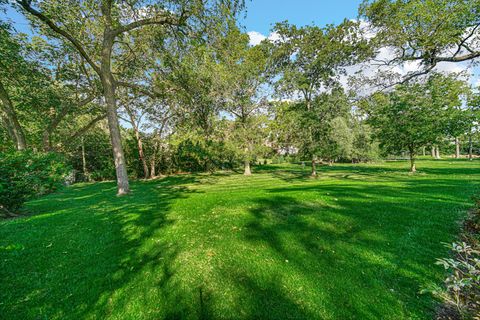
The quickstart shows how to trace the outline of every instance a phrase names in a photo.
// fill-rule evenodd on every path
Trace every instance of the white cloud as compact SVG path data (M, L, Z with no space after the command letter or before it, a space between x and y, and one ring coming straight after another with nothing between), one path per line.
M279 41L281 38L281 37L277 32L273 32L269 34L268 39L269 40L273 42Z
M268 35L268 37L256 31L249 31L247 33L250 39L250 45L254 46L260 44L263 40L267 39L270 41L274 42L280 40L280 36L278 33L274 32L273 32Z
M260 42L267 38L266 37L266 36L256 31L251 31L247 33L250 39L250 45L254 46L260 44Z
M374 59L356 65L345 67L345 74L340 74L338 79L342 85L347 91L352 90L356 91L359 96L367 95L382 88L388 88L393 84L410 74L417 72L422 71L423 67L420 61L409 61L402 63L390 63L398 54L393 47L384 47L379 49L377 55ZM442 62L437 65L433 71L448 74L456 74L465 73L465 80L469 79L471 83L480 86L480 75L475 76L474 73L479 72L479 68L475 68L471 63L454 63ZM267 39L273 42L282 40L279 34L272 32L268 36L256 31L251 31L247 33L250 38L250 45L254 46ZM368 22L360 21L360 36L366 39L371 39L375 36L376 32L369 24ZM358 81L350 81L355 78Z
M359 29L360 35L365 39L369 40L375 37L376 33L375 31L368 22L364 20L360 20ZM356 22L359 20L353 19L350 21Z
M463 63L445 62L441 62L436 66L435 71L447 73L459 73L467 71L467 72L471 73L471 69L472 67L470 63Z

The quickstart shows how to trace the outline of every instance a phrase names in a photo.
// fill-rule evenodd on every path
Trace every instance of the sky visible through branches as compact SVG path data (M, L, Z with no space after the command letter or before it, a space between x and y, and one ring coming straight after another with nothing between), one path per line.
M336 1L314 0L247 0L247 9L240 20L245 31L249 34L251 44L254 45L266 38L275 39L275 35L270 32L275 23L287 20L292 23L298 26L302 26L311 24L322 26L341 23L345 19L357 19L358 15L358 10L361 0L340 0ZM456 72L467 71L470 75L470 81L472 85L478 86L480 83L480 69L468 63L440 63L438 67L438 71L451 72ZM6 13L0 12L0 19L10 20L17 31L28 34L32 33L28 23L24 17L10 7L7 7ZM352 74L357 70L351 70ZM407 66L405 71L409 71Z

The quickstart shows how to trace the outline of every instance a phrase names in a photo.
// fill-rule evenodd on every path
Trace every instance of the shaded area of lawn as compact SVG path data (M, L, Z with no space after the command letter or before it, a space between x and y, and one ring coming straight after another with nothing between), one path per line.
M110 295L130 282L139 271L148 269L168 275L168 269L158 270L159 262L166 259L173 259L176 253L175 246L167 243L158 243L149 250L141 250L142 246L158 231L175 222L166 216L174 199L185 197L188 192L183 185L194 181L193 177L171 177L160 182L153 181L134 184L132 197L115 197L116 188L113 183L102 183L68 188L64 192L35 201L27 208L33 212L43 213L29 218L9 221L0 226L0 266L0 278L2 282L0 313L9 318L67 318L78 319L94 313L98 318L107 317L110 312Z
M422 285L442 279L442 270L433 264L436 258L447 254L441 242L453 240L458 230L457 221L463 216L473 194L479 186L480 166L478 162L458 161L420 161L418 175L405 174L406 162L395 162L376 165L339 165L321 168L322 175L317 179L308 178L308 171L300 166L267 166L252 178L228 173L169 177L160 180L133 183L133 195L119 198L113 196L116 187L111 183L79 185L29 203L27 208L34 216L0 223L0 318L45 319L233 319L257 318L270 319L389 319L427 319L435 306L430 297L417 294Z

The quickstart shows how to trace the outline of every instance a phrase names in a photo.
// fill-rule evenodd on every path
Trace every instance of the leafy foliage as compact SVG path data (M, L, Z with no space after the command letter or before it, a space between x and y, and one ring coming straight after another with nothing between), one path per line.
M480 56L477 44L480 38L479 28L480 24L479 20L480 4L479 0L461 0L457 1L445 0L428 1L418 0L407 1L401 0L365 0L360 8L360 15L366 19L376 33L375 43L377 48L386 47L392 48L396 51L389 64L400 64L406 61L418 61L423 68L409 72L407 79L415 76L422 75L430 71L440 62L458 62L471 60Z
M0 154L0 205L2 209L12 212L18 210L24 202L33 197L46 194L56 190L64 183L66 178L70 171L62 156L54 153L36 153L29 151L21 152L4 153Z
M420 147L438 143L445 136L458 134L459 130L466 130L465 125L459 119L464 116L464 112L460 109L461 103L461 95L463 91L464 85L461 81L439 75L434 75L425 82L413 82L398 86L391 93L377 93L363 102L363 108L368 115L368 121L375 129L375 135L381 143L382 148L388 152L395 154L401 151L408 151L412 164L411 170L415 171L414 161Z
M480 250L473 248L468 244L464 242L460 243L454 243L447 246L451 251L455 258L446 258L438 259L437 264L442 266L451 273L445 281L445 290L439 289L433 290L433 294L441 298L446 302L455 306L460 315L465 319L469 319L480 311L480 302L478 299L480 296Z
M445 258L437 259L436 264L444 267L448 274L443 286L431 285L422 291L432 294L444 303L440 316L444 313L453 313L462 319L476 319L480 314L480 244L479 240L480 224L480 200L476 198L476 206L472 209L470 214L464 222L461 236L462 241L452 243L446 245L450 252L450 258Z

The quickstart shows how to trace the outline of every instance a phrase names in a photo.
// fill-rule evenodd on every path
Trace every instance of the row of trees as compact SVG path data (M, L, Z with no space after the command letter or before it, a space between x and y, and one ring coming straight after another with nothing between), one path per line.
M460 137L468 137L469 156L472 160L473 152L473 135L476 130L476 123L479 118L478 94L472 92L465 82L458 80L451 76L445 76L438 74L433 74L424 81L412 81L399 85L392 91L387 93L379 92L362 101L362 108L368 116L368 121L375 129L375 136L381 143L382 149L393 154L401 150L408 151L411 163L411 173L416 171L415 159L421 151L425 152L425 147L432 148L432 155L438 158L439 146L443 140L455 140L455 157L460 158Z
M0 102L2 126L0 132L2 152L31 150L63 153L83 180L116 178L119 195L129 192L128 176L149 178L164 173L243 167L245 175L251 174L250 164L275 155L295 155L298 159L311 161L313 175L317 175L317 162L368 161L381 155L408 152L412 162L411 170L415 171L415 157L426 148L438 148L445 140L468 141L470 155L476 142L479 95L458 77L437 74L433 68L443 61L463 61L475 59L479 53L474 45L478 36L474 1L450 2L366 0L359 10L373 31L366 35L363 22L346 20L339 25L297 27L284 22L273 27L278 39L253 46L236 21L245 4L239 0L185 1L181 0L159 1L71 1L68 6L62 1L16 0L12 6L29 20L34 32L28 35L19 33L7 20L0 24ZM371 66L385 46L393 53L386 67L419 60L416 70L402 75L393 74L391 67L359 79L362 66ZM357 84L369 85L368 95L358 95ZM353 78L347 86L347 74L351 76L353 68L358 71ZM432 18L429 10L435 10L439 15ZM414 3L414 17L409 16Z

